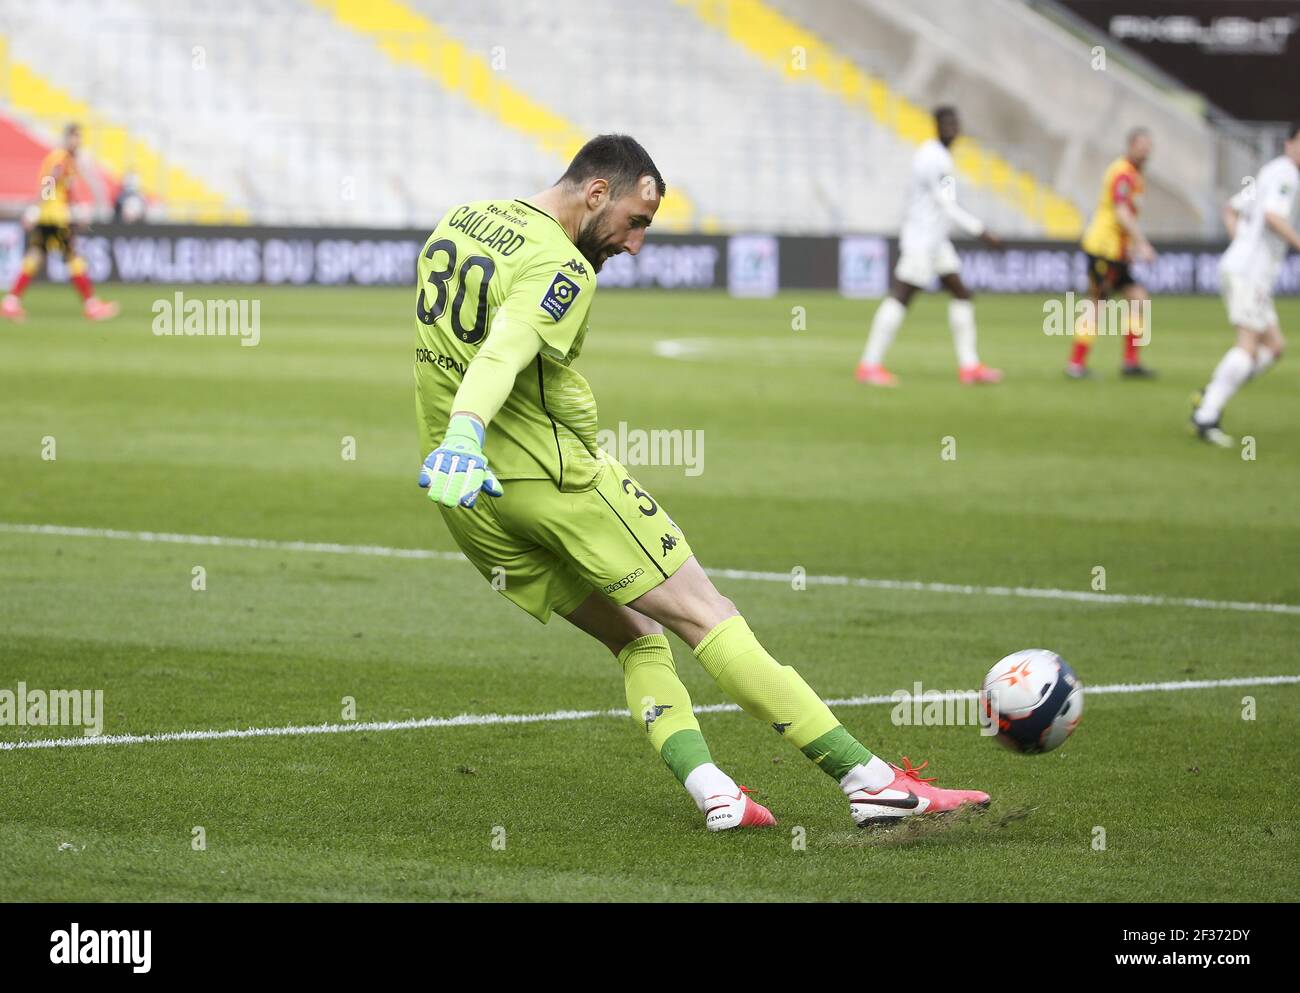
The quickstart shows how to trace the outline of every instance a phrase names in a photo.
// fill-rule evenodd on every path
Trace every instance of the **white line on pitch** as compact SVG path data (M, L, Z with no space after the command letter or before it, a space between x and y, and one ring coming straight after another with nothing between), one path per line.
M1300 604L1230 601L1156 595L1122 594L1043 588L972 585L829 575L810 575L805 577L806 584L894 591L1061 600L1105 604L1163 606L1300 615ZM464 556L457 552L379 546L133 531L54 525L0 523L0 533L107 539L267 550L451 561L464 560ZM791 583L791 573L720 568L705 569L711 577L747 581Z
M167 742L298 736L363 732L379 732L435 728L564 722L602 718L629 718L629 710L607 709L603 710L567 710L530 714L463 714L453 717L430 717L400 721L366 722L237 729L89 736L55 739L37 739L14 742L0 742L0 751L157 743ZM1169 692L1236 687L1300 684L1300 674L1166 682L1098 685L1085 687L1087 697L1103 694ZM900 703L896 694L878 694L826 700L827 706L839 708ZM926 703L951 699L968 699L976 696L976 690L941 692L921 698ZM692 707L695 713L728 713L741 711L736 704L713 704Z

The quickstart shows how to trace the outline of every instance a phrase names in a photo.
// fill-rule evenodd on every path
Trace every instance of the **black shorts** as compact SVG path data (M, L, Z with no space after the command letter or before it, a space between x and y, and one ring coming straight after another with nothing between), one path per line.
M1121 291L1133 284L1135 281L1126 262L1112 260L1088 254L1088 275L1090 291L1100 298L1105 298L1114 292Z
M71 227L67 225L38 224L28 232L27 245L29 251L34 250L45 252L58 251L66 258L70 258L74 253L74 238Z

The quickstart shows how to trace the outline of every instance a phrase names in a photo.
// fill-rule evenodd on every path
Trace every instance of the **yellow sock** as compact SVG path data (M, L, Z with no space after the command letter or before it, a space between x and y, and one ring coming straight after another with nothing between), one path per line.
M652 745L683 784L694 769L712 759L694 714L688 692L678 677L669 643L664 635L648 635L631 642L619 653L618 658L624 672L626 697L633 721L648 735Z
M727 694L748 713L768 724L801 748L840 724L829 709L792 667L781 665L765 651L741 616L735 616L721 623L708 634L694 650L701 664Z
M720 623L695 648L696 657L724 691L748 713L768 724L789 740L820 768L838 782L853 769L872 760L872 753L843 728L828 707L792 667L781 665L764 650L742 617L737 616Z

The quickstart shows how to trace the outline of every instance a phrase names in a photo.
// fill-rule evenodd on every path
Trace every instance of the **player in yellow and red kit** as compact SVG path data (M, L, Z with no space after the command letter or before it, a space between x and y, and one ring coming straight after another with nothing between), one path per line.
M76 251L71 212L70 191L78 179L77 154L81 139L80 126L74 123L65 127L63 147L52 150L42 161L39 184L39 209L35 223L28 232L27 247L18 276L9 293L0 302L0 316L22 321L26 315L21 303L21 296L44 262L47 253L52 249L62 252L73 285L83 299L83 314L90 320L105 320L118 314L118 304L99 300L86 273L87 263Z
M1133 278L1129 268L1131 261L1149 262L1155 259L1155 252L1137 224L1139 201L1144 189L1142 170L1153 146L1150 132L1144 128L1136 128L1128 134L1126 154L1112 162L1104 175L1098 205L1083 238L1082 247L1088 258L1088 312L1082 316L1075 328L1075 342L1066 372L1070 378L1081 379L1090 375L1085 362L1097 334L1099 316L1108 316L1114 311L1099 304L1113 294L1121 294L1126 302L1127 325L1124 329L1125 349L1122 373L1126 377L1151 378L1155 373L1139 361L1139 346L1145 343L1148 329L1143 322L1149 297L1145 288ZM1112 334L1115 329L1101 328Z

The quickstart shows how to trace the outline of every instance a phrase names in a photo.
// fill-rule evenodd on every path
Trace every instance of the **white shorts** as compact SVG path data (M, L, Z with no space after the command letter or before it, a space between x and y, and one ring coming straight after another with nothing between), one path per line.
M1256 332L1263 332L1278 325L1278 319L1271 292L1271 287L1261 281L1237 274L1221 271L1220 276L1221 293L1232 325Z
M903 283L921 288L928 288L933 285L937 277L960 272L960 259L951 241L945 239L939 242L918 249L910 246L903 250L894 270L894 277Z

